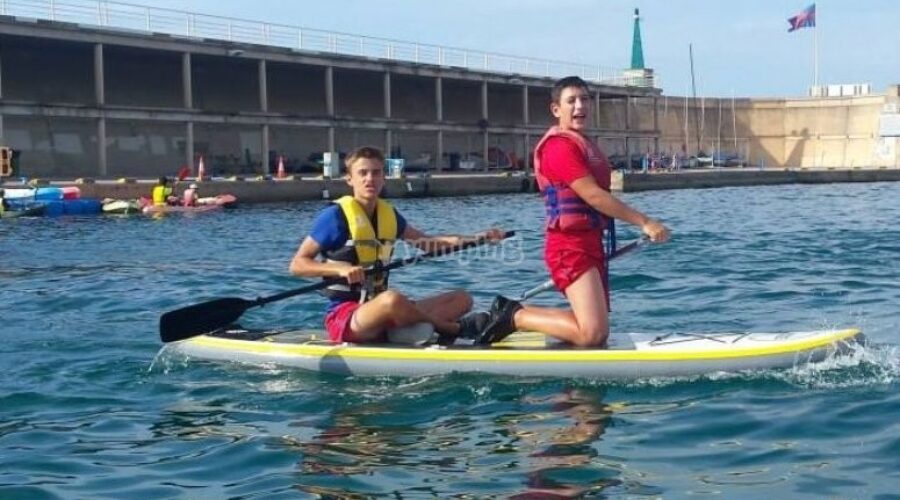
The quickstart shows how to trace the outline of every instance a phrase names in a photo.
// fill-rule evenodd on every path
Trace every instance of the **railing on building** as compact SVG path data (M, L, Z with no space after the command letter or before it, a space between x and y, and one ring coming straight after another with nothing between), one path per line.
M253 21L102 0L0 0L0 15L33 18L149 33L155 32L172 35L283 47L301 51L308 51L457 67L475 70L543 77L559 77L577 74L586 80L607 85L636 86L653 86L653 81L639 81L622 75L620 70L593 65L516 56L397 40L364 36L272 23Z

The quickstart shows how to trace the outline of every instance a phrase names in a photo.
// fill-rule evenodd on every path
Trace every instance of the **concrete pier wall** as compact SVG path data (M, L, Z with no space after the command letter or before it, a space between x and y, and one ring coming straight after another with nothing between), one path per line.
M760 171L738 170L698 171L667 174L635 174L623 175L619 172L613 173L612 190L620 192L633 192L676 189L697 189L769 185L865 182L900 182L900 169L855 169L772 169ZM461 196L515 193L530 193L536 203L541 203L533 177L517 174L468 174L462 175L438 174L430 177L409 177L401 179L388 178L382 195L389 198ZM200 183L201 196L210 196L229 193L236 196L241 204L277 202L292 202L333 199L350 192L343 178L327 179L304 178L297 180L225 180L205 181ZM80 188L82 197L95 198L133 199L150 195L153 185L153 180L126 183L106 181L78 184L59 182L54 185L76 185ZM177 182L175 192L180 195L190 182ZM19 187L8 183L6 187Z
M349 188L343 179L305 179L301 180L285 180L207 181L200 183L201 196L212 196L226 193L235 195L240 203L290 202L333 199L349 193ZM457 196L529 192L533 189L532 179L526 176L492 175L445 175L437 177L396 179L388 179L382 194L387 198ZM97 198L132 199L149 196L153 186L151 181L125 183L103 182L76 185L80 188L82 197ZM175 192L179 194L188 186L189 182L180 182L175 184ZM59 185L72 185L70 182Z
M877 168L873 169L804 169L734 170L700 171L665 174L633 174L623 175L618 172L613 175L612 188L617 191L632 192L677 189L697 189L792 184L816 184L862 182L900 182L900 169Z

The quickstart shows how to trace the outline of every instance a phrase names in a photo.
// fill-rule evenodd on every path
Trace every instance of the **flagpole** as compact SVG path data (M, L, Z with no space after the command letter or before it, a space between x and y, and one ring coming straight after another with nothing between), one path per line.
M815 125L815 134L813 166L814 168L820 166L819 162L820 137L820 117L822 105L821 99L824 97L820 97L816 104ZM818 5L813 4L815 9L813 30L814 30L814 83L817 87L819 80L818 57Z
M818 87L819 83L819 72L818 49L818 32L819 18L818 5L813 4L815 5L815 19L813 28L814 32L814 87Z

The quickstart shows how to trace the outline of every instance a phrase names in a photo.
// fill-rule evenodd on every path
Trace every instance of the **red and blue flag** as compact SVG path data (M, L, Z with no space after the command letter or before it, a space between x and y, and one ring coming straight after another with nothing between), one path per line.
M816 5L812 4L798 14L788 19L791 26L787 32L791 32L801 28L810 27L815 27Z

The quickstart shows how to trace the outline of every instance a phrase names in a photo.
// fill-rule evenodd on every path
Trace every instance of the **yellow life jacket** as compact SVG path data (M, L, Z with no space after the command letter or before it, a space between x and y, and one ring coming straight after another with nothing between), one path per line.
M153 188L152 195L152 200L154 205L166 205L168 196L170 196L173 190L169 187L164 185L158 185Z
M391 203L378 199L374 223L369 218L362 205L351 196L345 196L335 201L340 207L348 226L350 237L343 248L325 253L325 258L330 261L346 262L368 268L373 266L376 271L368 274L364 286L343 284L332 285L326 289L325 294L331 297L364 301L387 289L388 271L377 271L380 266L389 264L398 235L398 225L396 213Z

